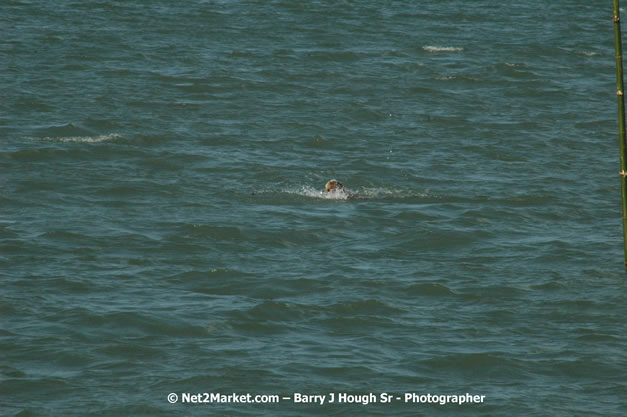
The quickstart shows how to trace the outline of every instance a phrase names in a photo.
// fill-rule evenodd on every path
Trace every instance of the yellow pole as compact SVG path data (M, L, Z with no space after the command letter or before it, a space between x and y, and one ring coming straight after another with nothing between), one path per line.
M625 267L627 270L627 174L627 156L625 155L626 149L625 120L623 73L622 41L620 21L620 13L619 0L613 0L613 12L614 32L615 48L616 70L617 99L618 107L619 140L620 162L621 188L623 235L624 241Z

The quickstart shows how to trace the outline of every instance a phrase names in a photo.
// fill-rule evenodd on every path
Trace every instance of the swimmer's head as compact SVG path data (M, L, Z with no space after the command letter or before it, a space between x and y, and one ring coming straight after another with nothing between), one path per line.
M328 181L325 186L325 191L328 192L339 190L343 189L343 185L335 179L331 179L333 180Z

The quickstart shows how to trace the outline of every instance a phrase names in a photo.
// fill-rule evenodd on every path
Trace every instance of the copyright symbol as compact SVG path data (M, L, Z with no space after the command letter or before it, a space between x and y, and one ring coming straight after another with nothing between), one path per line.
M178 400L178 395L175 393L170 393L167 398L169 403L175 404Z

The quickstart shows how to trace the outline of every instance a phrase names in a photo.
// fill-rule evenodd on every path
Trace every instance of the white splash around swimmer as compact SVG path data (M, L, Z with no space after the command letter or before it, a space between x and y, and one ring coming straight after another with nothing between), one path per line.
M295 194L303 195L308 197L317 198L337 200L346 200L351 197L351 193L349 193L344 190L337 190L332 192L328 192L308 186L304 186L299 189L295 190ZM292 191L287 190L288 193Z
M329 192L310 186L303 186L298 188L285 188L281 191L291 194L295 194L311 198L330 200L355 200L368 199L391 198L424 197L428 195L429 191L421 192L413 192L396 188L385 188L373 187L342 190L338 190L334 192Z

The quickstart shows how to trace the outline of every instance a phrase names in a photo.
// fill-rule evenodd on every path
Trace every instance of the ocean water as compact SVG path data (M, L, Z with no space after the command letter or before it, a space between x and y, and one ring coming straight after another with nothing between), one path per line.
M626 416L627 400L626 274L623 264L611 1L432 1L142 0L1 0L0 13L0 416ZM324 194L324 184L335 177L357 196ZM440 398L468 393L484 400L462 404ZM235 393L279 402L249 403L226 397ZM324 396L324 404L299 401L299 394Z

